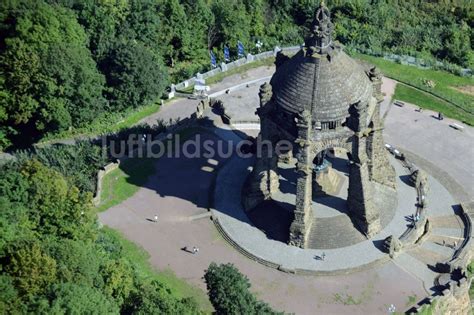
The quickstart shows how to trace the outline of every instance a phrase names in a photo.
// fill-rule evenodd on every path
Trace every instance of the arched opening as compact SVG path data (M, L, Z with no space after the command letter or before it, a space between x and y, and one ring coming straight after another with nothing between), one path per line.
M332 248L348 246L364 240L365 236L356 229L351 221L347 205L350 161L348 157L349 153L346 148L335 146L319 150L313 159L312 182L313 180L312 207L314 222L309 239L308 248ZM268 238L287 243L289 238L288 231L293 221L296 202L297 184L297 159L290 154L280 157L277 171L279 178L279 186L278 191L272 194L272 199L264 201L246 213L255 226L265 233Z

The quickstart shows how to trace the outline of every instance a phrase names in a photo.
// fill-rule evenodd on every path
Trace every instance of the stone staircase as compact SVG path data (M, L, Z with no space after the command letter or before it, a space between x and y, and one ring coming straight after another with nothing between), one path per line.
M430 217L431 231L429 236L424 240L422 244L410 249L396 257L395 262L397 265L416 277L423 281L425 290L430 293L434 292L435 281L439 273L435 271L437 263L442 263L450 260L455 253L454 243L459 247L464 239L464 224L460 216L454 214L448 216Z
M342 187L344 178L330 167L323 172L316 174L316 178L313 182L313 196L317 196L338 195Z
M308 239L308 247L314 249L326 249L346 247L366 240L365 236L361 234L354 226L348 215L339 215L334 217L322 218L315 218L313 221L311 230Z

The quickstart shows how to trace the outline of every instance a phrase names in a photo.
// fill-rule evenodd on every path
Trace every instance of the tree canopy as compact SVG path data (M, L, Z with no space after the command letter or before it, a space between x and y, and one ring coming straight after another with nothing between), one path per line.
M281 314L272 310L267 304L260 301L250 292L250 283L247 277L243 275L231 264L223 264L219 265L211 263L204 276L207 287L209 298L216 311L216 314Z
M103 76L99 72L88 48L88 39L82 27L77 21L73 12L62 7L48 5L42 2L30 1L23 1L18 3L6 2L1 4L0 15L1 24L0 47L1 88L3 96L0 101L0 121L2 132L11 141L24 142L28 143L46 132L62 130L88 122L99 112L105 110L106 101L102 94L105 81Z
M163 283L145 277L137 271L134 259L124 254L121 244L116 235L98 227L96 214L91 204L91 193L82 192L59 172L44 165L37 160L28 158L2 166L0 172L0 265L0 312L8 314L15 313L71 313L86 314L150 313L199 314L199 308L193 300L177 298Z
M45 135L76 128L80 128L152 102L159 98L170 80L175 82L209 69L209 50L213 50L221 58L223 45L228 45L235 57L237 41L241 41L248 52L257 52L256 41L264 42L262 49L272 49L276 45L300 45L308 30L320 0L210 0L114 0L110 1L32 0L11 0L0 3L0 150L13 146L26 146ZM335 26L336 38L348 48L374 54L389 52L449 62L467 68L474 68L473 42L474 10L468 3L453 1L332 0L327 2L331 10Z

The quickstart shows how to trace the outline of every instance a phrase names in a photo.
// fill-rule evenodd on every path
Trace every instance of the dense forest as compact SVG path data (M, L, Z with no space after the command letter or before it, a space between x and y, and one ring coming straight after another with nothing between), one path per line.
M242 41L248 52L256 52L256 40L263 42L262 50L271 49L276 45L293 45L301 43L310 23L319 0L63 0L5 0L0 5L0 150L15 146L27 146L45 135L86 126L96 120L106 120L111 115L136 108L159 98L167 85L209 68L209 50L213 49L221 61L223 45L228 45L235 58L237 40ZM337 39L351 49L372 53L391 52L445 61L466 68L474 68L473 38L474 10L471 1L422 0L328 0L335 23Z
M200 314L197 304L191 299L177 299L164 284L143 276L136 267L135 262L124 254L122 246L117 235L106 229L99 228L91 201L91 194L82 192L72 184L70 178L34 159L22 159L3 167L0 173L0 266L0 314L116 314L120 313L161 314Z
M263 41L263 50L301 43L312 19L317 0L5 0L0 4L0 151L10 148L26 147L46 135L89 125L98 119L105 120L117 113L123 113L155 101L169 84L209 68L209 49L213 50L221 61L223 46L228 44L235 59L237 40L242 41L248 52L256 52L255 41ZM37 148L16 155L17 159L2 166L0 174L0 313L81 313L200 314L195 300L178 298L162 283L141 274L135 262L125 254L118 235L100 226L91 200L95 187L96 171L109 160L101 154L100 148L88 142L81 142L74 146L51 146L44 149ZM379 53L391 52L447 62L463 67L474 67L473 42L474 10L469 1L357 0L327 0L335 21L337 38L350 49ZM251 295L249 282L232 267L211 265L205 277L211 302L218 313L274 313L268 306Z

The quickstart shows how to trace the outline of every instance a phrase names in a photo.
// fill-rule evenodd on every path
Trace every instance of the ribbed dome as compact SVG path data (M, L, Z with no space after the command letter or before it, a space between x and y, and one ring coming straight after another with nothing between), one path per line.
M278 107L292 113L298 113L305 109L312 111L313 120L319 122L344 120L349 114L348 110L350 105L360 101L364 103L369 101L372 95L372 84L361 66L342 51L337 48L332 51L330 58L327 54L316 56L310 56L302 50L278 68L271 81L274 99Z

